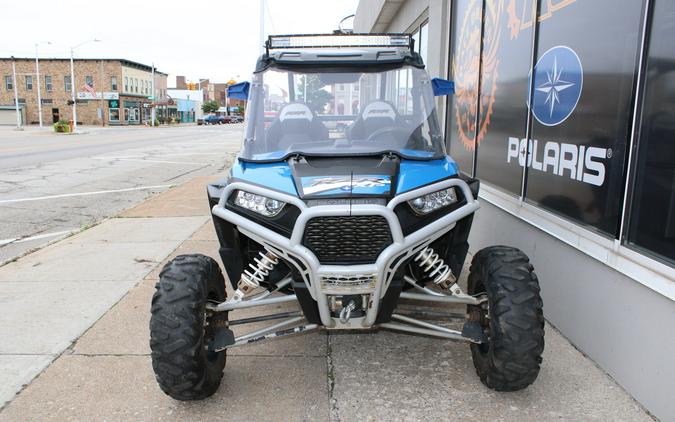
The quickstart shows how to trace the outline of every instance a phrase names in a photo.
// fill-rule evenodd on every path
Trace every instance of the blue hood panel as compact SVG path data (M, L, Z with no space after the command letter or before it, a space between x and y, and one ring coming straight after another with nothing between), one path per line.
M231 170L231 173L233 178L248 182L292 195L297 196L297 193L290 167L286 162L268 163L258 163L244 162L236 160Z
M402 159L400 162L399 176L396 191L397 195L401 193L457 175L458 171L457 165L450 157L446 157L438 160L424 161L410 160Z
M236 160L231 170L232 178L269 188L295 196L299 196L296 188L292 171L287 162L263 163L244 162ZM436 160L425 161L401 159L399 165L399 173L396 182L395 193L398 194L457 175L458 171L456 163L449 157ZM382 174L368 176L379 180L379 183L368 183L368 177L362 175L363 181L362 186L353 186L349 189L341 189L340 185L333 190L328 190L320 193L325 195L345 193L353 189L352 194L377 195L386 194L389 189L384 180L389 180L389 176ZM326 176L301 177L303 185L310 185L320 178L332 175L332 170L328 166L325 170Z

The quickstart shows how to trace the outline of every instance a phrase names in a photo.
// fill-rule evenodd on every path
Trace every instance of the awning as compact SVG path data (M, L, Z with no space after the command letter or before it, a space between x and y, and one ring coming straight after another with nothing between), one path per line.
M242 82L228 86L227 94L229 98L239 99L243 100L247 100L250 86L250 82Z

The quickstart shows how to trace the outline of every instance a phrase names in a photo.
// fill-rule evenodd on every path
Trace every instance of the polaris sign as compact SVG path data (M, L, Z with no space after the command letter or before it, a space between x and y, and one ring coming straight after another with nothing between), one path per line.
M572 179L598 186L604 185L605 177L605 165L601 160L611 157L611 149L563 143L551 142L545 142L542 149L538 140L530 140L527 161L527 166L539 171L551 173L560 176L566 176ZM517 158L519 166L524 167L526 162L525 156L526 152L526 139L518 139L510 136L508 143L507 163Z
M556 126L561 124L572 114L580 99L583 86L583 70L580 59L574 50L566 46L556 46L545 52L538 61L534 69L534 79L530 74L530 83L533 88L531 112L535 119L544 126ZM507 156L508 163L517 158L520 167L528 166L534 169L597 186L602 186L605 180L606 168L602 160L611 157L611 149L550 141L542 142L531 140L526 144L526 140L509 136Z

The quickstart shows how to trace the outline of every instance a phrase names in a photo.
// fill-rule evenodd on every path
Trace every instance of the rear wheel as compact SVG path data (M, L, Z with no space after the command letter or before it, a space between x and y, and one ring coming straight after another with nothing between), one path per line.
M179 255L163 268L152 299L150 326L150 344L153 369L161 389L170 396L179 400L197 400L206 398L215 393L221 381L226 361L226 352L213 352L208 350L209 342L214 339L216 325L221 324L228 318L226 313L212 314L205 309L207 301L223 302L226 297L224 278L216 261L204 255Z
M480 322L488 342L481 344L471 344L471 351L475 368L482 382L490 388L499 391L514 391L522 389L534 382L539 373L544 347L544 320L538 280L528 257L519 249L503 246L492 246L479 251L473 258L468 283L468 292L472 295L486 293L488 301L479 306L468 306L469 317Z

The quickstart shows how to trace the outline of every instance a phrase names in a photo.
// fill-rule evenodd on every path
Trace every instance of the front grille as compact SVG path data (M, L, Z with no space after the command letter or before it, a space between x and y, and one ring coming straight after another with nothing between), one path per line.
M342 264L373 263L382 251L391 244L392 240L387 220L381 216L332 216L330 217L316 217L309 220L305 229L303 244L315 254L321 263Z
M376 274L358 274L356 275L325 275L321 277L322 287L326 289L333 288L365 289L372 289L375 287L376 279Z

